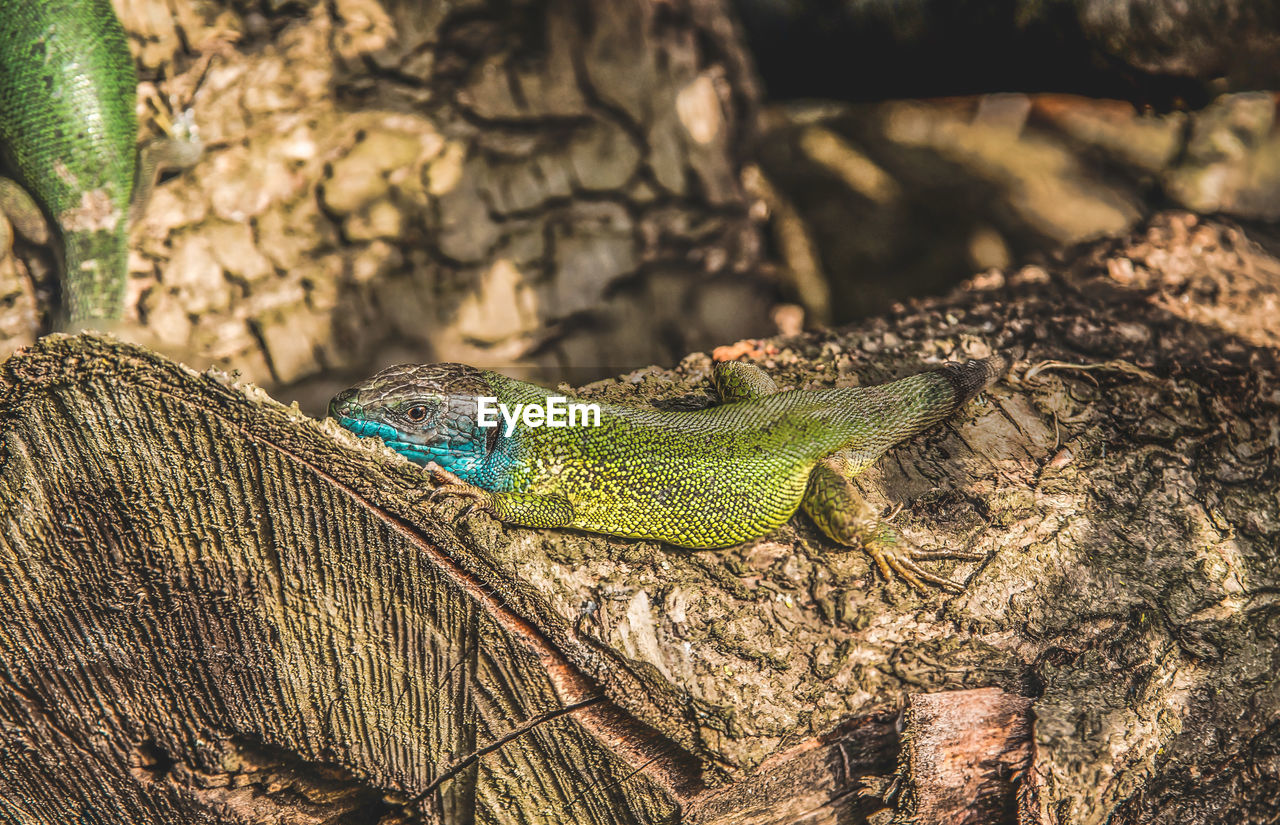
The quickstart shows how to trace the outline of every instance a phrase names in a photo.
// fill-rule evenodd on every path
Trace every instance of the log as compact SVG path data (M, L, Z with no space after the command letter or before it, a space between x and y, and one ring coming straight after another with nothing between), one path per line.
M973 799L1003 800L976 821L1033 823L1270 822L1280 795L1280 751L1278 434L1280 367L1271 319L1280 300L1280 263L1235 224L1163 214L1137 236L1085 249L1063 266L988 273L947 298L922 301L840 333L815 333L753 345L785 387L875 382L921 370L944 358L1021 347L1012 376L945 425L893 451L859 482L872 501L906 504L896 523L919 546L979 549L986 560L939 566L967 590L921 596L880 578L863 554L833 548L804 520L741 547L697 552L569 532L508 528L449 499L426 503L422 473L391 453L214 373L196 373L148 351L94 337L47 338L0 365L0 815L2 823L793 823L964 821ZM710 403L707 356L691 355L672 371L653 368L583 388L594 397L685 407ZM951 795L929 769L944 753L972 791ZM986 689L1013 698L975 717L964 691ZM972 724L993 735L939 735ZM993 770L992 752L1012 754Z

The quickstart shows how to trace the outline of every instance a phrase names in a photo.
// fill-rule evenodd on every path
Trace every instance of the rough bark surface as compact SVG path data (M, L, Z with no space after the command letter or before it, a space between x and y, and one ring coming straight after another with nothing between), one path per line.
M861 483L873 500L907 503L896 523L916 544L983 550L987 560L942 567L967 590L922 598L880 580L863 554L833 549L803 520L736 549L695 552L560 531L511 530L481 515L459 519L459 502L422 503L422 475L393 454L209 376L199 376L142 352L89 339L50 339L0 367L0 612L0 822L121 822L856 822L909 814L913 776L893 721L911 695L992 687L1031 701L1031 768L999 777L1015 782L1022 823L1272 822L1280 793L1280 559L1280 339L1270 323L1280 302L1280 261L1233 225L1162 215L1141 236L1084 250L1067 266L986 275L947 299L923 302L846 332L774 340L754 349L785 387L876 381L914 372L944 358L1022 348L1013 376L946 425L892 452ZM673 371L650 369L584 389L598 396L680 407L709 403L706 356L691 356Z
M1071 96L998 94L961 99L897 101L860 105L820 102L768 107L758 151L761 172L768 179L777 246L809 315L841 323L884 312L894 301L925 294L941 294L976 271L1039 260L1083 242L1120 237L1172 204L1203 214L1219 213L1250 220L1280 221L1280 133L1277 129L1277 96L1268 92L1223 95L1201 110L1156 114L1117 100L1090 100Z
M527 367L588 380L639 364L675 361L688 351L767 331L774 285L759 269L758 229L738 177L756 93L732 28L717 0L631 0L602 6L556 1L432 3L366 0L267 3L118 0L145 79L139 98L146 122L153 106L190 108L208 151L195 168L160 186L136 234L129 308L133 335L171 354L209 360L263 384L289 384L329 369L360 373L408 357ZM52 258L24 248L22 259L0 261L0 353L33 341L49 305Z

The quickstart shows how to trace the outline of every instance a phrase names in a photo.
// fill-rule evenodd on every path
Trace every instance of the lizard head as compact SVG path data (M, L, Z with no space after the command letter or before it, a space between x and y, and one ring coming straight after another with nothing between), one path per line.
M343 427L359 435L380 437L386 445L415 463L424 465L432 461L465 479L476 470L497 437L497 427L481 428L477 423L477 396L494 396L494 391L480 370L463 364L441 363L421 365L397 365L383 370L371 378L341 392L330 401L328 413Z

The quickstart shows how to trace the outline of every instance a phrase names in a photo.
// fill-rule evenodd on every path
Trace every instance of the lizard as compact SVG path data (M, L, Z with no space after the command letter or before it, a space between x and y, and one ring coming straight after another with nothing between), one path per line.
M17 231L35 243L46 244L54 234L64 275L58 327L120 318L128 273L129 226L140 217L160 167L191 167L203 149L192 127L187 135L159 139L138 150L137 77L125 32L109 0L18 0L7 4L0 18L0 162L12 177L0 179L0 207ZM0 220L0 250L12 243L12 227Z
M599 403L598 426L559 427L512 425L482 426L481 403L544 405L555 392L490 371L453 363L392 366L333 397L327 413L356 435L376 437L412 462L425 466L436 487L430 497L453 494L471 499L467 510L479 508L507 523L536 528L571 528L623 537L657 540L685 548L721 548L766 535L803 509L824 534L840 545L863 547L887 580L896 574L923 593L927 584L957 593L961 586L921 568L919 560L981 557L948 550L927 552L910 545L861 495L851 481L892 446L945 419L1004 375L1010 362L1004 355L947 364L938 369L878 386L782 391L763 369L743 361L717 362L711 374L722 403L699 411L666 411L638 406Z

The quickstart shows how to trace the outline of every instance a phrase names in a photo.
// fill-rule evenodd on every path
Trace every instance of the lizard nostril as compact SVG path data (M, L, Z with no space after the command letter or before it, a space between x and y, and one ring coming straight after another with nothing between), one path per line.
M328 416L335 418L344 418L353 406L352 401L356 394L353 389L347 389L337 394L330 402L328 408Z

